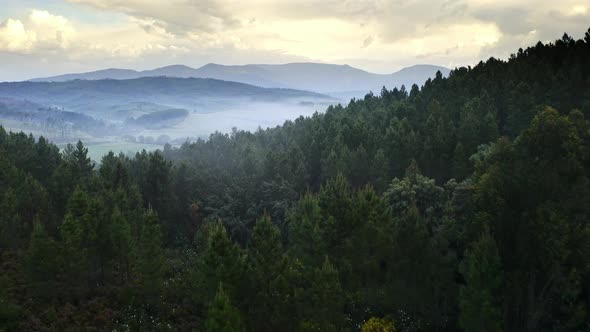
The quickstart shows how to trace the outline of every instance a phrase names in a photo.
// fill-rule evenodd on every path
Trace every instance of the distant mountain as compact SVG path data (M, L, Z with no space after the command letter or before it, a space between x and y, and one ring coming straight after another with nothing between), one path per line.
M345 96L352 95L362 95L370 91L378 92L384 86L390 89L404 85L408 88L413 84L421 85L429 78L434 77L438 70L445 76L451 71L447 68L431 65L417 65L405 68L392 74L375 74L346 65L323 64L317 63L294 63L275 65L260 64L240 65L230 66L211 63L197 69L182 65L175 65L144 71L138 71L122 69L109 69L86 73L70 74L30 80L36 82L63 82L77 79L84 80L114 79L118 80L160 76L187 78L210 78L243 83L270 88L286 88L311 91Z
M144 77L135 79L117 80L113 79L91 80L72 80L61 82L24 82L0 83L0 98L10 98L16 100L25 100L42 105L68 111L90 114L95 117L104 119L123 118L128 115L137 115L143 111L155 111L169 109L183 109L199 113L214 112L246 103L252 104L256 103L309 104L328 104L334 101L331 97L317 93L291 89L273 88L264 88L242 83L212 79L164 77ZM103 75L96 72L91 77Z
M52 77L35 79L29 81L36 82L64 82L74 80L91 80L114 79L121 80L128 79L132 79L137 78L142 76L136 70L122 69L111 68L107 69L84 73L80 73L66 74Z

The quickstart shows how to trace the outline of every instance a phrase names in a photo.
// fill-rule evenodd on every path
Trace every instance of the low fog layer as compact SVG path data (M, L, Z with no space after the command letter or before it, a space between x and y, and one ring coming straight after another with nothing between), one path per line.
M197 69L179 65L165 67L147 71L138 71L122 69L110 69L87 73L65 75L22 82L0 83L0 123L8 129L41 135L62 146L81 139L89 146L91 155L96 159L110 150L123 153L160 148L165 144L177 145L205 137L216 131L227 133L234 128L253 131L257 129L277 126L289 120L323 111L331 104L346 103L352 98L362 98L368 91L379 92L383 86L390 89L404 85L409 89L412 84L421 83L440 72L446 76L450 70L441 67L426 65L413 66L388 75L370 73L350 66L310 63L292 63L281 65L255 65L229 66L210 64Z
M245 130L277 126L288 120L322 111L329 105L341 101L325 95L300 90L263 88L240 83L208 79L151 77L128 80L84 80L44 83L25 82L0 84L0 123L9 130L29 132L37 136L41 135L61 146L81 139L89 146L92 157L97 158L110 150L123 153L160 148L165 144L176 145L206 137L215 131L229 132L234 128Z

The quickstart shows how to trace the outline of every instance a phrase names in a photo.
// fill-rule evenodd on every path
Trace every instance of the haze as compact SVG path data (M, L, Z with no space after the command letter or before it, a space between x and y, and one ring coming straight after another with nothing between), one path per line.
M474 65L490 56L505 58L519 48L541 41L547 41L567 31L575 37L582 36L590 17L588 0L544 1L521 1L518 5L508 1L300 1L168 0L5 0L0 15L0 83L0 112L0 124L10 130L42 135L60 146L82 140L89 146L92 158L98 159L109 150L128 152L161 148L166 142L174 145L203 138L216 131L227 133L234 128L242 130L266 129L297 118L323 112L329 105L346 104L352 98L363 98L369 91L379 95L381 88L410 90L415 83L419 87L435 75L447 76L454 67Z

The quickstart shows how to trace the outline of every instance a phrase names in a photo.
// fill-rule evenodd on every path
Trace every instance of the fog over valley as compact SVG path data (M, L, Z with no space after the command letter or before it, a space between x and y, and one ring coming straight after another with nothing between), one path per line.
M176 65L145 71L114 69L33 79L28 81L0 83L0 122L5 128L43 136L62 147L82 139L89 147L90 154L95 160L108 151L131 153L144 149L150 150L161 148L166 144L176 146L188 141L207 138L213 132L229 133L234 129L251 131L273 127L302 116L306 117L325 110L330 105L345 104L352 98L363 98L368 91L379 93L382 87L392 88L406 86L409 90L412 85L423 82L437 74L447 76L450 70L439 66L420 65L407 68L390 75L374 74L348 66L312 63L293 63L282 65L255 65L229 66L210 64L197 69Z

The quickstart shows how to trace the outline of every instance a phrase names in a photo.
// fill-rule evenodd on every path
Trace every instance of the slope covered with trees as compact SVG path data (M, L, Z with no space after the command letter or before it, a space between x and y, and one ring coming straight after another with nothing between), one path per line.
M520 50L505 62L493 58L472 68L457 68L446 79L439 75L419 88L386 90L306 118L301 118L272 129L211 135L210 139L131 157L109 153L95 166L82 143L60 150L42 138L0 131L0 330L91 330L316 331L574 331L587 330L590 317L590 122L590 29L582 41L565 36L553 43Z

